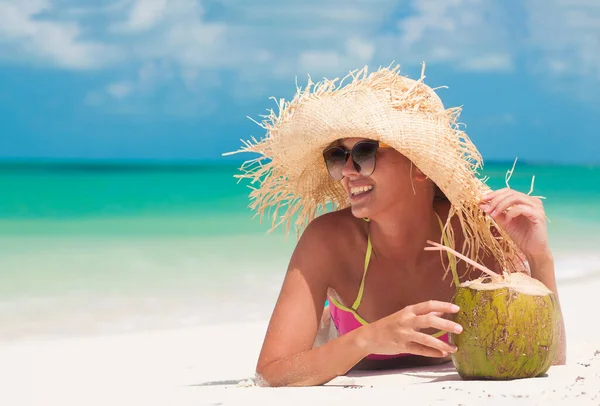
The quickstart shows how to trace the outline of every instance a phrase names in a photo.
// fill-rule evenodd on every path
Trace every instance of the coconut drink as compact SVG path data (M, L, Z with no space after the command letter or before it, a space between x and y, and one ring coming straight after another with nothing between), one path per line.
M464 327L461 334L449 333L450 342L459 348L451 357L459 375L464 379L481 379L506 380L535 377L545 374L551 366L558 347L560 314L557 299L553 292L539 281L521 272L504 272L500 275L443 245L428 241L434 247L426 247L425 250L445 250L464 260L485 273L483 277L459 284L455 269L453 270L456 289L452 302L461 308L459 312L453 315L453 321Z

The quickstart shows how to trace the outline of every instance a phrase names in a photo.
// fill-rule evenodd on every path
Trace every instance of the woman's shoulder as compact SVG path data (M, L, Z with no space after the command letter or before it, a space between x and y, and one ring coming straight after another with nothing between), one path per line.
M309 224L299 242L299 250L297 254L313 262L316 268L327 274L327 286L336 288L353 276L357 263L362 263L356 259L361 255L367 244L368 224L362 219L356 218L349 208L323 214Z
M349 208L326 213L314 219L307 227L304 234L312 238L325 239L339 242L344 245L353 240L364 238L366 231L366 224L364 220L356 218L351 212Z
M343 209L336 211L327 213L319 216L309 223L299 239L296 249L298 255L305 255L318 256L320 262L335 263L339 265L344 262L344 258L348 257L349 253L353 252L355 247L364 242L366 245L366 236L367 230L365 221L354 217L349 209Z

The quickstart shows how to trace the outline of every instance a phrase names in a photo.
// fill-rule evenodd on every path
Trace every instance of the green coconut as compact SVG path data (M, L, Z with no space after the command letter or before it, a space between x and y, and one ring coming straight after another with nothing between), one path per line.
M459 312L453 315L453 320L464 328L461 334L449 333L450 342L457 346L457 351L451 355L452 361L462 379L476 379L507 380L536 377L545 374L551 366L558 348L560 312L555 294L539 281L523 273L505 273L499 275L452 250L436 243L432 243L437 248L429 247L425 249L441 249L449 251L485 272L489 275L457 285L452 302L460 307Z
M459 348L452 356L452 360L460 376L466 379L514 379L535 377L545 374L551 366L557 350L559 332L557 323L559 316L558 305L554 294L540 282L523 273L513 273L494 282L489 276L463 283L457 288L452 302L460 307L459 313L455 314L454 321L463 327L463 334L449 334L450 341Z

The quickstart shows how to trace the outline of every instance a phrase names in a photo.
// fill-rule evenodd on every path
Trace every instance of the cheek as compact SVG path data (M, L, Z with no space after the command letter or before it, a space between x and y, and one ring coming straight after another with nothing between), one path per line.
M347 192L348 190L348 181L349 183L348 177L344 177L341 181L343 187Z
M378 159L376 163L376 169L373 175L376 175L380 182L385 183L395 181L402 177L406 170L404 163L395 157L386 155Z
M410 173L410 166L406 166L405 162L398 160L382 160L381 165L377 167L373 177L379 188L381 194L390 195L402 194L406 192L407 188L411 190L409 171Z
M380 196L392 196L398 193L399 186L398 184L400 180L398 177L398 174L393 171L381 168L383 169L377 172L377 176L373 176L373 180L375 181L377 188L377 194Z

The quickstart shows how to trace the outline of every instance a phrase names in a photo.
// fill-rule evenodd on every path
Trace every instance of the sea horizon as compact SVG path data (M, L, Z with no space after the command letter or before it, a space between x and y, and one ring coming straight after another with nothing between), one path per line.
M16 169L30 167L80 167L123 167L123 169L132 168L156 167L161 168L188 168L192 169L205 167L238 166L258 155L253 153L240 153L233 155L215 156L191 159L181 158L134 158L62 157L53 156L45 157L4 157L0 156L0 169ZM488 165L513 165L516 161L518 166L547 166L570 167L589 167L593 168L600 167L600 160L587 162L575 161L531 159L526 159L518 157L502 159L489 159L483 156L484 167ZM223 151L224 155L229 151Z
M281 228L269 233L272 218L265 218L262 224L250 209L247 182L234 177L241 162L174 161L58 160L8 162L0 159L0 320L0 339L128 331L267 319L275 301L297 238L293 228L287 238ZM534 164L518 161L509 186L524 192L528 191L535 175L534 194L545 196L550 242L555 254L557 279L566 281L600 273L600 167ZM494 188L504 187L506 174L515 161L485 163L481 176L489 176L488 184Z

